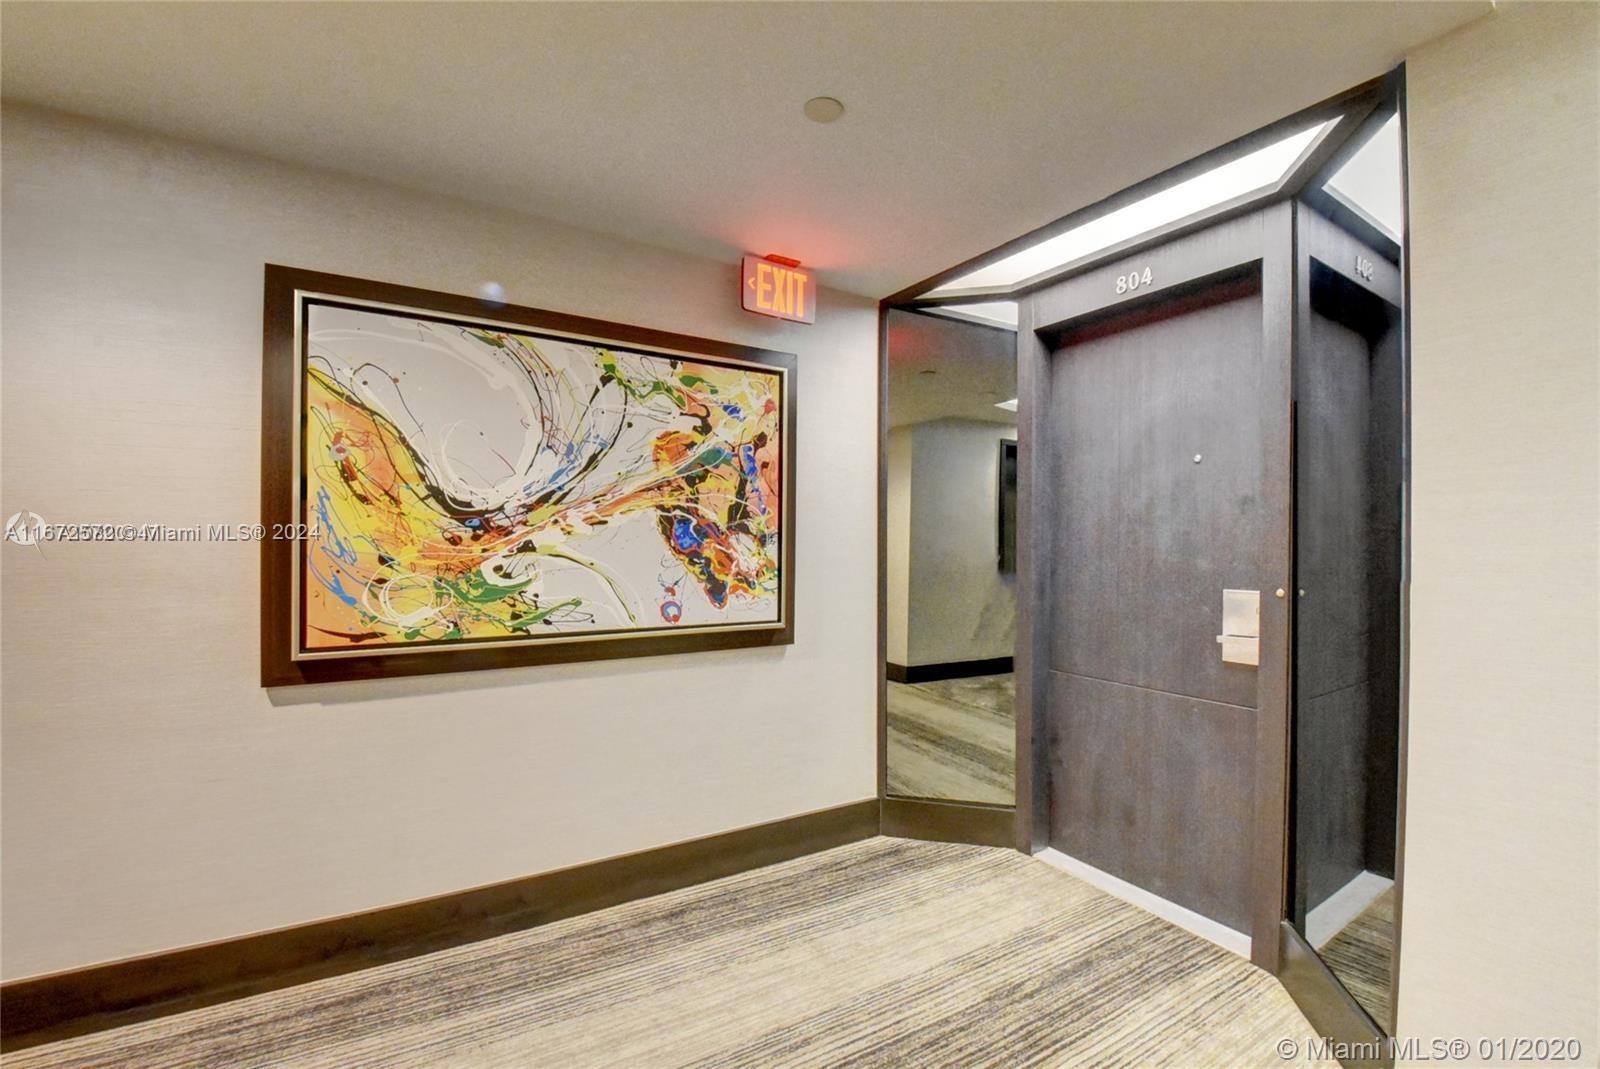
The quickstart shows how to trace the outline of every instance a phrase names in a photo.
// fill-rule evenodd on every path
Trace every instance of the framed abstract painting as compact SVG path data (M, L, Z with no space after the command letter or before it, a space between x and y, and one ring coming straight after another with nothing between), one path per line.
M794 361L791 355L471 298L270 265L265 270L261 681L268 686L791 643L794 625Z

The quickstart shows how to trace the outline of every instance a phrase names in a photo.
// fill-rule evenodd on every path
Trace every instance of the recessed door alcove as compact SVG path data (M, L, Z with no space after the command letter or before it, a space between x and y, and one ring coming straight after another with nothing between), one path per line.
M1018 314L1022 493L1018 707L1027 724L1019 797L1030 847L1052 850L1161 899L1293 986L1305 972L1337 1009L1312 1020L1324 1033L1363 1038L1390 1028L1386 965L1383 997L1356 1002L1317 955L1323 944L1307 939L1307 918L1328 900L1394 879L1400 652L1402 370L1400 273L1391 250L1369 245L1303 200L1286 200L1255 209L1025 294Z
M1320 1034L1346 1043L1379 1043L1392 1025L1393 957L1400 926L1404 696L1407 334L1403 314L1405 198L1401 71L1393 72L1134 185L885 300L884 308L1014 317L1017 347L1016 845L1245 956L1280 978Z

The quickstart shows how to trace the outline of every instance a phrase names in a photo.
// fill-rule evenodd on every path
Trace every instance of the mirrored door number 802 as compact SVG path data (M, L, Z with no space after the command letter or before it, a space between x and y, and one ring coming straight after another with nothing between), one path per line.
M1147 266L1142 271L1136 270L1117 277L1115 292L1119 294L1135 291L1152 284L1152 273L1151 268Z

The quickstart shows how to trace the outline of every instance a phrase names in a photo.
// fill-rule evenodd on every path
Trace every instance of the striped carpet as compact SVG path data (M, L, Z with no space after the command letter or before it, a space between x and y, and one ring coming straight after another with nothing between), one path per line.
M1319 951L1319 955L1357 1001L1387 1033L1394 1033L1390 1004L1394 917L1394 891L1390 887L1340 931Z
M889 794L906 797L944 799L1003 805L1014 805L1015 752L1014 679L1009 674L910 684L889 683L887 706L887 754Z
M187 1066L403 1067L678 1066L1279 1066L1278 1039L1307 1039L1309 1028L1278 983L1239 958L1035 860L999 849L878 838L701 886L390 965L16 1053L5 1060L7 1068Z

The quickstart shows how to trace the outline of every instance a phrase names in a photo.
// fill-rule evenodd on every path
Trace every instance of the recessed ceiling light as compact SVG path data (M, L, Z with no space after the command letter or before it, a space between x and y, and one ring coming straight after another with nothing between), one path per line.
M805 116L812 121L825 124L834 122L844 114L844 105L836 98L825 96L819 96L810 99L804 104L803 109Z
M996 403L994 407L1002 409L1011 412L1018 412L1018 399L1013 399Z
M1272 188L1336 120L1327 120L1142 198L927 291L931 295L984 287L1009 287L1233 199Z

